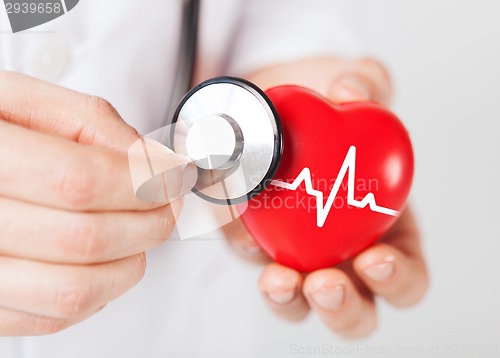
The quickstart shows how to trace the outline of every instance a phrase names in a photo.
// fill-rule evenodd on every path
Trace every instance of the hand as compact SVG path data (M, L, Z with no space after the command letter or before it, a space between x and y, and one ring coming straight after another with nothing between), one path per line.
M157 156L151 153L151 163L179 168L166 182L171 197L155 203L142 202L135 197L129 168L128 149L139 137L135 130L125 124L115 110L103 99L81 94L15 73L0 72L0 335L7 336L51 334L84 320L101 310L106 304L137 284L144 274L146 262L144 251L158 245L168 238L180 209L173 193L181 191L183 174L186 181L194 183L196 177L188 179L196 171L192 165L185 166L187 159L174 154L165 155L161 145L147 144L150 152L162 152ZM149 172L133 174L148 176Z
M315 311L329 328L340 336L346 338L358 338L370 334L376 326L375 296L380 296L393 305L399 307L411 306L419 301L427 290L428 280L427 271L420 245L419 234L411 210L406 208L393 227L374 245L350 260L335 267L320 270L304 275L294 270L275 263L268 264L259 280L259 288L272 311L287 320L299 320L304 318L310 310ZM387 106L391 97L391 84L388 74L379 63L371 60L362 60L352 61L328 58L315 58L293 63L274 66L255 73L246 78L265 89L282 84L296 84L311 88L336 103L373 100ZM270 261L259 249L240 221L235 221L223 228L232 247L248 259L264 262Z

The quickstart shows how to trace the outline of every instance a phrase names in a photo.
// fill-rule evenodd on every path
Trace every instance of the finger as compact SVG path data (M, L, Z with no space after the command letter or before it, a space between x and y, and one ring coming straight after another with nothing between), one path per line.
M0 119L42 132L86 144L98 145L121 150L126 152L131 144L139 137L136 131L124 122L113 107L106 101L98 97L83 94L18 73L0 71Z
M88 266L66 266L30 261L7 257L0 257L0 306L11 309L37 315L65 319L70 319L79 317L98 308L121 295L138 283L145 273L145 254L139 254L131 257L107 263Z
M240 219L237 219L222 227L222 230L231 249L241 257L251 262L260 263L266 263L270 262L270 259L263 251L248 232Z
M327 95L329 99L337 103L364 101L376 101L384 105L388 105L392 95L392 86L390 78L387 71L379 62L369 59L357 60L359 61L346 62L341 66L342 68L334 77Z
M319 57L306 60L272 66L248 75L248 79L265 89L279 85L291 83L310 88L327 97L334 102L339 103L361 101L377 101L384 105L388 105L392 95L392 83L389 75L381 63L373 59L349 60L327 57Z
M382 297L395 306L402 307L414 305L421 300L428 288L428 273L419 243L419 236L410 212L406 209L396 223L384 237L380 243L368 249L356 257L353 262L353 266L357 274L374 293Z
M259 288L271 310L278 316L285 319L293 321L302 320L306 316L309 311L308 305L301 291L303 278L299 272L275 263L272 263L267 266L261 276L259 282Z
M11 200L0 198L0 225L3 229L0 238L0 254L29 259L59 263L86 264L104 262L134 255L157 246L167 240L173 229L180 210L180 204L177 200L166 206L151 211L131 212L84 213L61 211Z
M373 331L376 325L376 314L373 299L371 296L361 294L346 273L339 269L331 268L316 271L308 275L305 280L303 289L303 293L310 305L319 316L325 323L329 327L336 333L341 336L348 339L364 337Z
M0 307L0 336L9 336L13 337L26 336L37 336L54 334L59 332L85 320L96 314L102 310L104 306L98 308L83 315L70 319L62 319L51 317L46 317L8 309Z
M117 210L147 210L161 205L180 196L182 192L189 190L196 181L197 175L196 170L187 157L175 154L166 148L153 153L148 160L161 168L167 168L165 180L156 187L157 196L164 199L155 204L139 200L135 194L129 164L128 154L94 146L83 146L63 139L42 134L25 128L0 121L0 141L6 150L0 151L0 195L33 203L59 208L82 211ZM150 165L134 167L134 175L140 177L151 176Z

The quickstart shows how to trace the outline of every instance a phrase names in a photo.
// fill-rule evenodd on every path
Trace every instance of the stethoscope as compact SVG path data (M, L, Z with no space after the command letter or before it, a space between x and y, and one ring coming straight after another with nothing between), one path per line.
M264 190L276 173L283 153L283 133L279 117L272 103L262 90L252 83L243 79L230 77L217 77L204 82L191 89L195 64L200 0L185 0L183 6L183 17L181 34L181 46L178 59L178 70L173 93L171 97L167 122L169 126L167 143L174 151L188 156L198 168L198 180L193 190L196 195L210 202L225 205L233 205L247 201Z

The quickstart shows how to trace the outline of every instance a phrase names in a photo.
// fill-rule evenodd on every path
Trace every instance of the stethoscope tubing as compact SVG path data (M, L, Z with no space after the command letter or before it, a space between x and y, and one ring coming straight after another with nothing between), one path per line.
M173 88L168 104L167 115L165 119L165 125L170 125L178 104L187 92L191 89L193 82L195 70L198 39L200 6L200 0L183 0L181 32L177 62Z

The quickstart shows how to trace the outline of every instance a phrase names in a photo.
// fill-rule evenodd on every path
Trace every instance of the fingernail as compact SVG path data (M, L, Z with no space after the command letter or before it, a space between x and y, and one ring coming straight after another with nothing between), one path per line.
M259 246L255 245L242 245L241 248L244 252L245 253L251 255L256 255L262 253L262 249Z
M99 312L103 310L107 305L108 304L105 304L101 305L101 306L97 308L97 312Z
M246 230L244 230L244 232L240 234L241 241L239 241L239 245L238 246L244 254L250 255L254 256L262 253L262 249L261 248L254 240Z
M336 80L332 85L329 92L329 96L333 101L341 103L346 102L363 101L370 100L371 95L370 90L367 84L358 79L354 77L349 77L345 76L347 77L342 77Z
M277 304L286 304L290 302L294 299L296 292L294 289L286 289L288 290L284 290L272 292L268 292L267 295L271 301Z
M129 162L132 181L136 195L141 200L151 202L170 202L189 192L195 186L197 179L197 169L188 157L175 153L170 149L160 143L150 139L145 138L141 138L133 144L129 150Z
M384 262L382 263L373 264L363 269L364 275L374 281L381 282L388 280L394 273L395 269L393 262Z
M321 308L328 310L336 310L341 306L344 301L345 297L345 289L343 285L337 285L333 286L324 286L315 292L310 295L315 304Z

